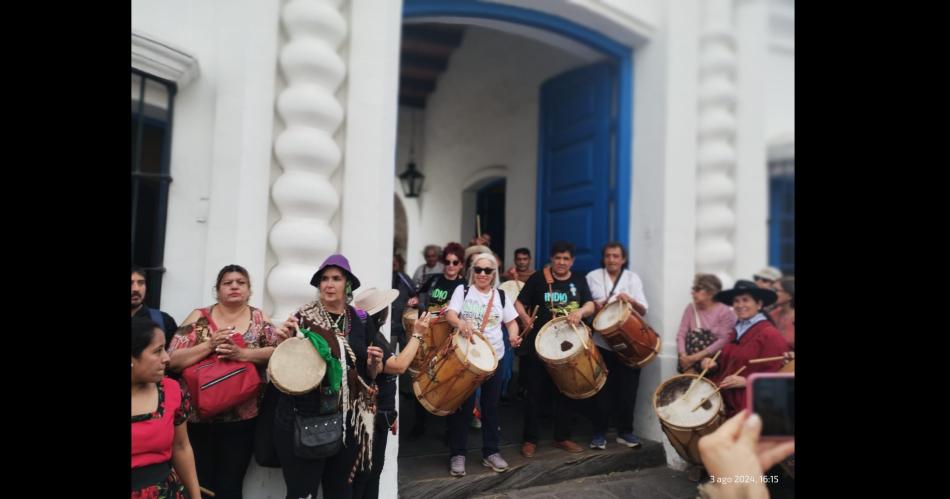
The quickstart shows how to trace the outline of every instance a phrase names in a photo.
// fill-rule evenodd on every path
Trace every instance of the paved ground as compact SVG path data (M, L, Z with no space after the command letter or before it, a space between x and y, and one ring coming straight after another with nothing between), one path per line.
M662 499L691 499L697 497L697 484L688 481L685 472L676 471L665 467L654 467L639 470L607 474L566 481L553 484L510 491L491 493L474 496L475 499L615 499L657 498ZM794 499L794 481L783 475L779 477L787 482L770 488L771 499Z
M549 485L499 493L492 493L475 497L481 499L506 499L511 498L538 499L542 498L561 499L656 498L693 499L697 494L696 484L688 481L685 472L675 471L662 466L632 471L606 474L567 481Z

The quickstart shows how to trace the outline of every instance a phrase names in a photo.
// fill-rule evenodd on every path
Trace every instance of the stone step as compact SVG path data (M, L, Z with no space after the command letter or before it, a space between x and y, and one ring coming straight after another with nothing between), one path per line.
M633 449L614 443L613 438L608 438L608 450L596 450L586 449L580 453L572 454L554 447L550 441L540 443L534 458L528 459L520 455L520 444L502 446L501 452L511 467L506 473L497 473L482 465L480 450L470 448L466 464L466 477L450 477L448 469L448 458L445 452L408 458L400 458L399 497L432 499L445 498L463 498L539 486L586 477L666 465L665 452L661 443L644 439L641 447ZM587 441L577 442L583 446Z
M687 473L663 467L652 467L632 471L618 472L563 481L552 484L532 487L506 492L494 492L474 496L474 499L634 499L640 498L675 499L694 499L697 495L697 484L689 481L686 477Z

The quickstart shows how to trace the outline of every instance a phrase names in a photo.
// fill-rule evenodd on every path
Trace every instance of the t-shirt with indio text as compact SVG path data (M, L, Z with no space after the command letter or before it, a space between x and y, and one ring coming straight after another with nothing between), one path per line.
M422 295L426 295L428 299L427 311L437 311L445 307L449 302L453 292L457 286L464 285L466 281L461 277L454 280L447 280L445 276L440 274L425 282L419 290L420 300L422 300Z
M582 307L586 303L592 300L591 293L584 275L573 272L566 280L560 280L555 276L550 293L542 271L538 271L529 278L517 299L524 306L526 313L530 315L535 306L539 305L537 316L532 329L523 339L522 344L530 351L534 351L534 343L537 332L554 317L566 315Z
M516 319L517 315L512 299L506 296L504 307L502 306L498 289L491 290L487 293L483 293L473 286L465 293L464 286L459 285L454 291L448 309L456 312L460 318L472 324L473 328L478 329L481 324L488 305L489 296L494 295L492 308L490 312L488 320L482 333L493 347L499 361L503 358L505 351L502 327L502 323L507 323Z

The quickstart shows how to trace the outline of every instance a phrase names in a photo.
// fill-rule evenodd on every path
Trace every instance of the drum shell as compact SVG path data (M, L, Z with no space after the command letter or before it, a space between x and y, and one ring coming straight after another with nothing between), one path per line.
M781 368L780 368L778 372L785 373L794 373L795 364L795 360L793 359Z
M719 404L719 410L707 421L699 425L691 427L672 424L661 416L657 406L658 399L665 388L674 381L683 378L697 378L699 375L686 374L672 377L659 385L653 396L653 407L662 430L678 454L686 461L695 465L702 465L702 460L699 452L698 445L700 438L713 432L725 422L724 402L718 392L713 397L718 398ZM700 382L711 384L714 390L716 385L704 377Z
M408 369L413 379L420 371L427 362L452 334L453 329L450 323L443 317L434 317L430 322L428 327L422 334L422 341Z
M480 335L475 333L485 343L493 358L493 368L487 371L467 362L465 351L457 346L459 341L466 341L457 333L450 338L455 349L440 349L435 352L446 354L437 360L435 354L427 361L425 366L413 380L412 388L417 399L427 411L437 416L445 416L454 412L473 394L480 384L493 375L497 368L498 360L491 344Z
M601 330L595 329L604 339L625 365L639 369L648 364L656 358L661 348L662 343L660 337L644 319L635 314L629 305L624 305L619 321ZM606 307L597 314L605 313ZM598 322L595 315L594 325ZM651 345L651 349L643 345Z
M565 396L574 399L585 399L594 395L602 389L606 382L608 371L602 358L592 340L588 328L582 323L577 327L578 331L584 331L588 334L580 340L586 343L586 348L580 348L575 353L568 357L560 359L552 359L544 356L541 346L543 336L550 331L552 326L567 320L565 316L550 320L537 334L535 340L535 348L539 358L544 364L554 383Z

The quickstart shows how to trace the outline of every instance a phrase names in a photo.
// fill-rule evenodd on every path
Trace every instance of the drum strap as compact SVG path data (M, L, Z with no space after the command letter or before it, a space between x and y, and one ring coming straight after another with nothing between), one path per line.
M494 300L494 289L492 289L488 300L488 304L485 312L480 326L478 331L483 331L488 321L493 304Z
M619 274L617 279L614 283L610 291L607 295L605 301L609 301L616 289L620 281L623 276L623 269L621 269L621 273ZM604 286L606 291L606 282L609 276L605 269L603 269L604 275Z
M554 281L549 265L543 268L543 275L549 289L550 309L553 315L555 309L554 302L554 297L552 285Z
M697 329L702 329L702 326L700 321L700 317L696 308L695 303L691 303L695 318L696 326Z

